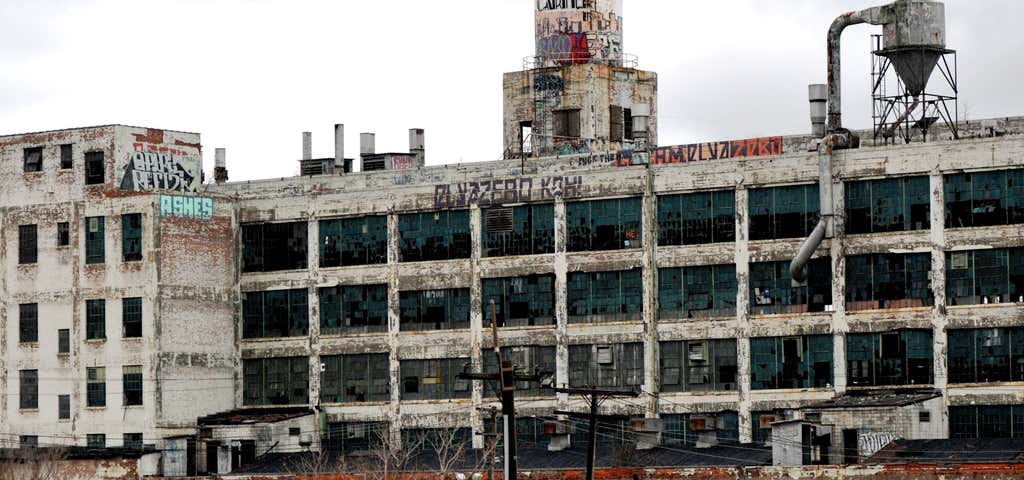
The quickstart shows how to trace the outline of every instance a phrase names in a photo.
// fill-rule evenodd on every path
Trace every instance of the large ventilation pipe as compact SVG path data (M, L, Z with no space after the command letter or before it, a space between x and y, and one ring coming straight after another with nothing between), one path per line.
M834 236L834 202L832 190L832 159L834 150L857 147L860 139L842 127L841 112L841 36L846 27L858 24L882 25L885 45L881 53L891 61L897 74L906 86L908 93L916 97L923 92L934 68L945 49L945 23L944 6L941 2L926 0L898 0L891 4L841 15L830 26L827 36L828 81L827 86L827 132L819 146L819 183L821 219L801 247L790 268L792 279L803 282L807 277L806 264L825 237ZM809 90L812 104L812 126L815 122L815 101L821 95L812 84Z
M334 140L335 149L334 158L335 168L340 169L343 173L345 170L345 159L344 152L345 148L344 143L344 124L334 124Z
M302 160L312 160L312 132L302 132Z

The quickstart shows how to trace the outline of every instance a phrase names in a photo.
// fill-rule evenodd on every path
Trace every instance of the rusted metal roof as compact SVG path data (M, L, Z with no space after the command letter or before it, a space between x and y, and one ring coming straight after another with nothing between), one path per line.
M277 408L269 407L267 408L259 408L239 409L222 412L198 418L197 423L201 426L258 424L263 423L273 423L314 414L313 410L306 407L283 407Z

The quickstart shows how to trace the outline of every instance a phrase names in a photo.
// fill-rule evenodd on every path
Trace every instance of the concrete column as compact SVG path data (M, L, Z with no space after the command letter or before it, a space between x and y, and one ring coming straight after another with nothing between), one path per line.
M946 260L944 178L941 171L936 167L930 174L930 241L932 249L931 285L935 302L932 310L934 387L942 392L944 403L942 419L935 419L942 422L942 431L948 432L948 413L949 397L947 389L948 383L948 370L947 366L948 344L947 331L948 321L946 309Z
M387 221L388 231L388 329L390 372L390 386L391 400L388 409L388 417L391 423L390 428L391 439L394 444L400 445L401 439L400 397L401 399L400 366L398 354L398 336L400 323L398 262L399 258L399 223L397 214L389 213Z
M736 189L735 206L736 217L735 234L735 260L737 280L736 318L737 322L736 338L737 344L737 387L739 395L739 441L744 443L752 442L752 427L750 415L751 407L751 392L750 388L751 372L750 352L749 263L749 256L748 240L749 236L748 215L749 191L740 184Z
M482 372L483 362L481 350L483 334L482 293L481 275L479 262L481 257L482 247L482 233L481 210L478 205L471 205L470 212L471 257L470 314L471 344L471 357L472 371ZM483 422L479 409L483 401L483 394L484 382L473 381L471 395L473 407L470 412L471 425L475 433L483 430ZM473 448L485 448L484 437L477 435L472 435Z
M555 302L556 326L556 386L568 386L569 368L567 326L568 311L567 292L567 286L566 221L566 205L560 196L554 203L555 252L554 256L555 286L556 297ZM558 409L568 409L568 395L559 393L558 398Z
M834 391L837 396L845 393L847 387L846 364L846 334L850 331L845 308L845 190L843 182L839 182L833 185L833 191L835 236L831 241L830 253L832 273L832 299L834 311L831 316L831 330L833 337L833 373Z
M319 222L311 217L308 228L308 274L309 284L307 301L309 342L310 353L309 360L310 367L309 374L309 397L311 405L319 405L321 378L319 303L318 290L316 286L320 280L319 263Z
M645 417L658 418L659 406L657 394L659 390L659 346L657 324L657 314L658 310L657 297L657 252L656 221L657 217L656 200L653 190L653 172L649 167L646 171L645 192L642 205L642 242L643 247L642 262L643 299L644 345L644 391L651 395L642 395L640 400L646 407Z

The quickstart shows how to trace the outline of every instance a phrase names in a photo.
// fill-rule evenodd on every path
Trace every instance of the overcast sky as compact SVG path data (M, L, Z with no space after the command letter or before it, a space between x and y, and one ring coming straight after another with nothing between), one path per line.
M378 151L407 151L407 129L425 127L428 165L496 159L501 155L502 73L522 68L522 58L533 53L533 0L428 0L344 1L256 0L109 1L0 0L0 134L114 123L201 132L207 171L212 170L213 147L226 147L231 181L294 175L301 155L301 131L312 131L314 157L333 156L333 123L346 123L347 157L358 156L358 132L376 131ZM641 68L659 73L659 141L660 145L809 132L805 85L825 81L825 31L837 14L884 3L863 0L624 0L624 51L638 55ZM1019 33L1024 7L1022 0L947 0L947 46L958 50L962 109L970 119L1024 114L1024 95L1017 87L1024 72L1024 36ZM850 127L870 126L869 35L881 27L856 26L844 34L844 124Z

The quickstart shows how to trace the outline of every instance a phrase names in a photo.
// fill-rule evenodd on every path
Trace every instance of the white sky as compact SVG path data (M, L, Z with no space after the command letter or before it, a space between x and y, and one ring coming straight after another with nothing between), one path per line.
M0 0L0 134L114 123L201 132L207 171L212 170L213 147L226 147L231 181L294 175L301 155L301 131L312 131L314 157L333 156L333 123L346 123L346 156L358 157L358 132L376 132L378 151L407 151L407 129L426 128L427 164L495 159L501 155L502 72L521 69L523 57L533 54L533 0L390 0L386 1L224 0L138 1L94 0ZM806 84L825 82L825 31L837 14L884 3L879 0L624 0L624 51L640 56L640 68L659 72L659 141L660 145L809 132ZM947 0L947 44L959 52L961 107L971 119L1024 114L1024 95L1016 88L1024 70L1019 22L1024 18L1024 0ZM881 27L855 26L844 35L844 125L851 127L870 126L869 35Z

